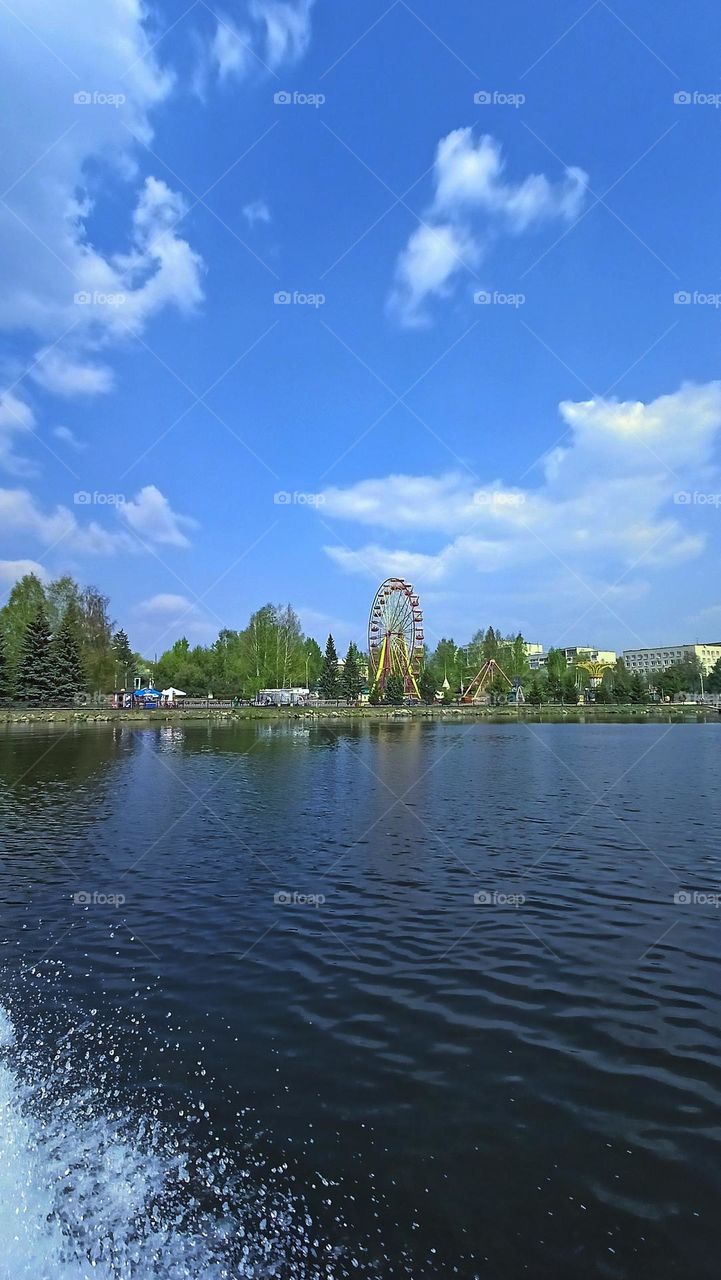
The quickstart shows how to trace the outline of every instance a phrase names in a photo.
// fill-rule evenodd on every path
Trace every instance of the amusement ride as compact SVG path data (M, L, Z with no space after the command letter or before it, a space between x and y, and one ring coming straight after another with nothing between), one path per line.
M380 585L371 607L368 626L368 641L370 693L383 695L390 675L398 676L403 682L405 696L420 699L417 680L423 660L424 644L423 615L418 596L411 584L400 578L389 578Z

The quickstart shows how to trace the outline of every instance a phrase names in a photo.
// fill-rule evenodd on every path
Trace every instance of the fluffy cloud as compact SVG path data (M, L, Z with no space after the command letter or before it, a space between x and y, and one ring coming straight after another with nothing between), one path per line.
M8 589L24 576L28 574L34 574L43 581L48 579L47 569L36 561L28 559L18 560L0 560L0 583L4 589Z
M100 395L113 389L113 372L96 356L169 305L188 311L202 299L201 260L175 227L187 206L160 178L138 179L136 138L145 143L152 139L151 115L172 89L172 77L161 67L144 28L148 16L143 0L53 0L19 0L11 6L0 6L0 68L6 100L13 106L0 117L0 164L4 194L0 206L0 328L36 335L49 345L41 348L30 371L35 384L61 397ZM126 204L117 195L117 181L126 186L132 211L126 226L115 225L109 235L105 196L112 175L116 210Z
M112 495L107 495L101 508L113 516L114 526L110 528L96 520L81 522L74 513L62 505L45 511L27 489L0 489L0 524L6 537L13 536L21 538L23 542L33 540L50 551L56 546L82 553L110 555L119 552L138 552L143 549L138 537L146 542L184 547L190 544L183 530L196 527L195 521L174 512L164 495L154 486L145 486L131 502L107 501ZM79 507L84 508L92 495L79 493L75 498ZM135 537L117 525L119 517L139 536Z
M396 265L395 279L389 302L390 309L408 328L429 323L428 299L448 296L454 278L463 269L473 269L480 262L487 238L495 234L520 234L536 223L551 219L571 221L578 216L585 197L587 175L577 167L567 168L561 181L554 183L543 175L533 174L517 183L507 179L500 144L488 134L475 141L471 128L458 128L439 141L434 164L434 198L422 224L412 234ZM479 236L478 223L483 218L483 233Z
M721 382L698 386L686 383L679 391L647 403L598 399L559 406L570 440L550 451L543 463L543 483L536 488L509 487L499 480L475 485L470 476L454 473L438 477L398 475L362 481L348 488L330 488L324 492L323 519L333 518L392 532L396 541L389 546L375 540L356 549L328 546L326 551L342 568L374 577L392 574L408 575L419 581L440 582L471 571L487 573L546 562L561 563L586 574L592 561L595 575L606 566L667 565L697 555L704 547L704 536L684 529L673 496L707 476L721 425ZM437 546L439 535L451 539Z
M159 593L137 605L137 612L145 617L168 619L175 619L181 614L193 611L195 607L192 601L183 595L168 593Z
M78 361L63 355L58 350L48 349L37 354L37 363L32 370L31 376L39 385L59 396L69 397L98 395L110 391L114 384L113 372L106 366Z
M154 484L142 488L134 501L123 503L118 509L121 517L140 538L153 542L179 547L186 547L190 545L186 532L197 528L197 522L193 519L174 512L167 499Z

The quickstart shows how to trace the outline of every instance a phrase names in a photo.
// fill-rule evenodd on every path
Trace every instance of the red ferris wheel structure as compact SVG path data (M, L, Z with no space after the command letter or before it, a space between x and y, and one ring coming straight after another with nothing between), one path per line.
M417 680L423 658L424 644L423 615L418 596L411 584L400 578L390 578L383 582L376 593L369 616L368 637L370 692L383 694L390 675L397 675L402 679L406 696L420 698Z

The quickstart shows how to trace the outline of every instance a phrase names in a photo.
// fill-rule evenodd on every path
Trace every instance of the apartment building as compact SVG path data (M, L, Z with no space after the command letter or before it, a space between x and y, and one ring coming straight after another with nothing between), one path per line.
M633 673L638 672L645 674L659 674L672 664L697 659L704 675L709 673L721 656L721 642L661 646L623 651L623 661L628 670Z

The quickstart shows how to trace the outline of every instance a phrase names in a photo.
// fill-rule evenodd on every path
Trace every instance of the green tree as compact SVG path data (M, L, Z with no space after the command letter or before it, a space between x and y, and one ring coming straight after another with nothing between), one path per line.
M9 696L14 696L18 690L19 669L22 659L27 627L36 614L39 608L45 606L45 592L40 579L34 574L26 574L14 584L7 603L0 613L0 624L5 638L6 680Z
M76 694L84 688L84 676L81 656L81 652L73 606L69 605L50 644L50 663L52 682L52 700L62 703L72 702Z
M418 685L421 698L426 704L431 705L435 702L438 686L435 674L433 670L430 666L424 666L420 674L418 681Z
M563 676L561 682L561 698L565 705L576 705L578 701L578 689L575 675L573 671L567 670Z
M82 611L81 599L82 595L80 587L70 575L64 575L48 584L45 590L46 605L49 627L53 635L57 632L66 614L71 610L71 616L78 618Z
M622 659L618 659L610 678L610 690L613 701L618 704L628 703L630 699L631 686L629 673Z
M134 656L130 646L127 634L123 629L118 629L113 636L111 643L114 661L118 669L118 675L122 680L124 686L131 677L134 664Z
M706 683L706 688L709 693L721 693L721 658L719 658L709 673Z
M82 658L87 677L88 688L93 692L107 691L115 686L115 662L112 647L112 625L108 613L109 598L92 585L84 588L79 597L79 623L82 640Z
M45 606L41 603L27 626L25 633L18 671L17 690L20 699L35 704L45 704L51 700L53 692L53 675L50 631Z
M547 655L546 670L549 697L554 701L563 701L563 683L567 670L567 664L565 656L561 650L556 648L550 648Z
M321 695L324 699L331 700L339 698L341 694L341 684L338 666L338 658L332 634L328 635L319 682L319 688Z
M534 675L530 681L526 695L526 700L530 705L537 706L541 705L543 698L543 692L541 683L537 675Z
M350 641L344 662L341 680L342 690L347 699L352 702L356 702L364 682L360 667L359 653L356 645Z
M634 704L644 704L648 699L648 690L646 682L640 672L631 674L629 682L629 701Z
M405 690L403 677L392 672L387 678L385 685L384 700L388 705L400 705L404 702Z
M698 659L695 658L672 664L656 677L656 686L664 697L674 698L678 694L700 692L701 668Z
M0 699L8 699L11 695L11 691L6 649L6 641L4 631L0 628Z
M304 639L302 648L303 652L302 659L304 665L303 684L310 689L316 688L321 673L323 662L322 650L315 639L308 637Z

